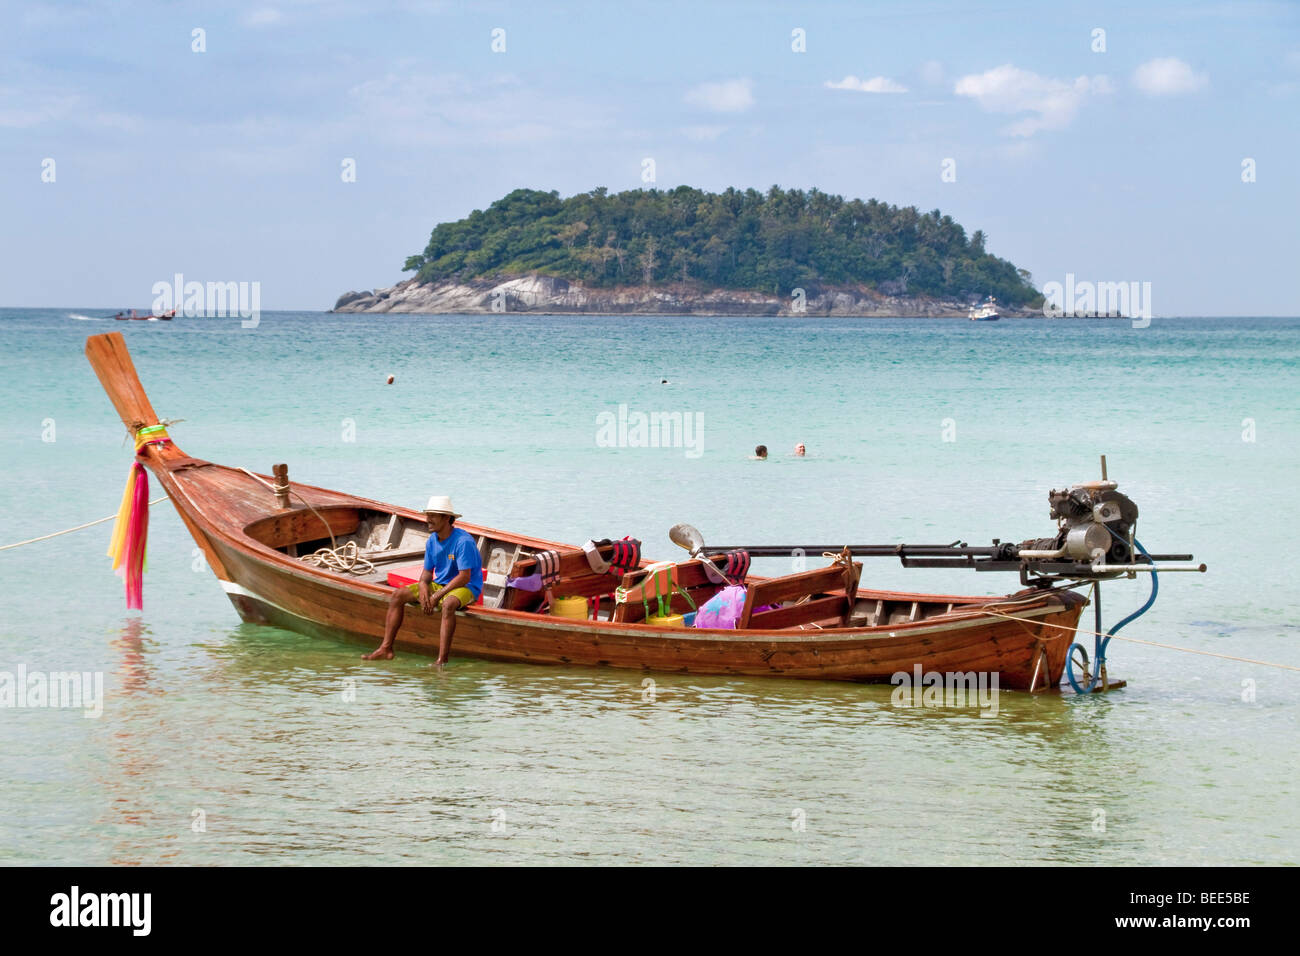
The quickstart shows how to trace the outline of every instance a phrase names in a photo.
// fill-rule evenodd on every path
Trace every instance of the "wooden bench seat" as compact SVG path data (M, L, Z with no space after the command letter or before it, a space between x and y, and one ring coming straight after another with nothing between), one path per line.
M857 587L862 567L860 561L849 565L837 562L825 568L775 578L751 585L747 591L746 600L737 629L783 629L833 620L840 626L847 626L853 611ZM777 604L784 606L764 611L754 611L760 607Z

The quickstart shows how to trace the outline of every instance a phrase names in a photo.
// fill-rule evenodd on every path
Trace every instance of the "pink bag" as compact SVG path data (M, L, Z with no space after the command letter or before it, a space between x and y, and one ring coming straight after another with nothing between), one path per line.
M746 588L742 585L734 585L725 588L700 607L695 617L693 626L697 628L715 628L734 629L742 614L746 598Z

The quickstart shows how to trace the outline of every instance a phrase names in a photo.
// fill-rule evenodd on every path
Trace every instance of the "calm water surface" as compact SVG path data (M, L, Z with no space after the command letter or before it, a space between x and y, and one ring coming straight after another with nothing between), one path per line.
M108 525L0 554L0 669L103 671L104 712L0 707L0 860L10 863L725 863L1291 863L1299 859L1300 673L1113 641L1110 672L1130 686L1107 697L1001 695L998 712L891 707L890 687L658 676L649 701L640 674L457 661L440 675L414 657L362 666L355 647L241 623L168 503L153 508L144 615L129 613L105 555ZM86 334L123 330L155 407L190 454L263 471L285 460L294 479L418 507L430 493L449 493L468 520L568 541L636 534L652 558L675 556L666 529L690 520L714 543L880 542L1015 539L1050 534L1046 490L1097 476L1099 453L1142 510L1138 533L1149 549L1196 552L1209 575L1164 575L1157 606L1123 633L1146 640L1300 666L1300 603L1292 503L1300 459L1300 319L1158 319L1141 331L1124 322L689 318L359 317L273 312L253 331L217 318L129 324L94 319L116 309L0 310L4 545L115 512L131 458L118 420L82 354ZM602 448L596 416L628 410L701 414L698 448ZM1014 577L908 569L868 558L866 583L917 590L991 593L1016 589ZM1144 583L1107 584L1108 622L1142 604ZM774 451L767 463L746 460L760 441Z

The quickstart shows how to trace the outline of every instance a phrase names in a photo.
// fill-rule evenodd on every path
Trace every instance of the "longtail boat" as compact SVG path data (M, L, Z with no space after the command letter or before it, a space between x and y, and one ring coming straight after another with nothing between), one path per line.
M129 312L119 312L113 318L117 320L158 321L169 321L174 319L177 311L173 309L166 312L156 314L140 314L135 310L129 310Z
M734 629L661 626L657 622L701 606L727 584L725 555L694 554L666 571L639 559L633 566L602 571L617 543L581 547L458 521L478 542L485 570L483 601L461 611L452 654L495 661L622 668L650 672L884 682L899 672L996 673L1002 688L1038 691L1060 684L1086 597L1076 591L1078 569L1102 565L1073 562L1066 544L1032 553L1045 570L1072 573L1043 577L1017 593L991 597L875 590L859 586L862 565L846 547L825 567L772 578L748 575L744 609ZM190 457L172 440L150 404L120 332L89 337L85 353L136 445L135 470L147 467L163 487L242 619L324 637L378 645L393 582L422 558L428 532L421 512L289 480L282 464L270 476ZM587 617L563 617L537 611L538 595L511 585L535 569L545 553L554 593L589 599ZM439 618L408 612L396 639L397 650L437 656ZM954 558L927 558L915 554L947 554L942 547L912 554L912 563L999 561L1024 569L1027 560L1003 545L993 549L960 548ZM1104 573L1134 575L1133 555Z

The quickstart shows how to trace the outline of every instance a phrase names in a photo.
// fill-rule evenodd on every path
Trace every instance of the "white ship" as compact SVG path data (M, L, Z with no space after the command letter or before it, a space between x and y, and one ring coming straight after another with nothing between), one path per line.
M989 321L999 319L999 314L994 296L989 295L983 304L977 306L972 306L969 311L969 319L972 321Z

